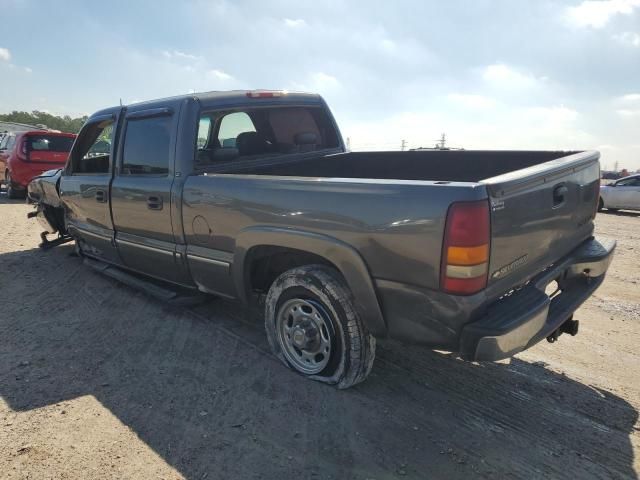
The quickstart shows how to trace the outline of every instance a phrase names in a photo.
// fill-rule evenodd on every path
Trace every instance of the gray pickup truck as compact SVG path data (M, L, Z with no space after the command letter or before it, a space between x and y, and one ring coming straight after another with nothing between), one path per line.
M308 377L345 388L366 379L374 361L376 338L391 338L457 353L466 360L487 361L507 358L545 339L555 341L561 333L578 333L573 313L603 282L616 242L593 238L594 221L599 199L599 153L591 151L468 151L348 152L328 107L319 95L270 91L242 91L195 94L106 109L92 115L79 133L65 168L34 179L28 193L47 232L72 237L81 256L178 286L250 303L263 303L266 332L273 352L287 366Z

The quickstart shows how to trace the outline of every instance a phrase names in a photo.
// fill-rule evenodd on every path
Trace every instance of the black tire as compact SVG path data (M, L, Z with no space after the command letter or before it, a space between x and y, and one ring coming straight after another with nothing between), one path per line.
M617 208L607 208L608 211L614 213L618 212L620 210Z
M294 268L283 273L271 285L265 303L265 327L270 346L275 356L291 369L309 378L336 386L341 389L348 388L365 380L370 372L374 362L376 342L374 337L368 332L355 307L353 295L338 272L331 268L320 265L309 265ZM285 339L290 336L287 330L298 339L301 335L314 347L324 336L323 331L330 339L330 352L327 358L322 357L323 351L315 354L311 347L297 349L294 338ZM303 371L303 354L321 358L316 365L311 365L310 369L317 367L323 370L310 372ZM308 313L300 313L303 319L292 325L294 321L287 308L295 309L298 302L304 308L310 309ZM309 318L321 325L309 322ZM305 327L304 321L312 324ZM312 335L307 334L307 330L312 330ZM295 358L296 351L301 358ZM313 319L311 313L318 319ZM305 332L300 334L301 328Z
M74 255L81 259L83 259L85 256L80 243L80 241L77 237L75 238L74 239Z
M15 199L19 198L18 191L14 188L10 173L8 170L5 173L5 188L7 196L10 199Z
M598 204L598 212L600 212L602 211L604 207L604 203L602 198L600 197Z

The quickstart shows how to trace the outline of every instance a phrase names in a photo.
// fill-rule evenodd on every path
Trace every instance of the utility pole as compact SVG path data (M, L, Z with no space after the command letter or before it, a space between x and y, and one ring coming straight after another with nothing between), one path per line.
M349 152L351 149L351 141L350 137L347 137L346 142L346 148Z
M619 165L618 161L615 161L614 166L614 171L617 172L618 172L618 169Z
M406 147L407 141L403 139L401 142L401 151L404 151Z

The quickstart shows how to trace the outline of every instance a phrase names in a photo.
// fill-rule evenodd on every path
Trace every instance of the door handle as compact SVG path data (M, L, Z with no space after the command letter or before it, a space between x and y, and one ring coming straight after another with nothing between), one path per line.
M561 184L555 187L553 191L553 207L557 207L561 205L565 202L565 198L569 191L567 185Z
M148 209L155 210L162 210L163 206L163 201L162 197L158 196L149 196L147 199L147 205Z
M107 199L107 196L105 191L103 190L96 190L95 195L96 201L100 203L106 203Z

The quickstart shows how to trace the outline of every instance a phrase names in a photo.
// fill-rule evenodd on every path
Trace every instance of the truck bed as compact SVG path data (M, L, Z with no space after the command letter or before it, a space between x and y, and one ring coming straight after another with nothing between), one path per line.
M441 246L447 210L453 202L487 198L491 208L491 253L487 294L492 297L499 296L529 279L591 236L599 185L599 154L594 152L544 151L410 151L406 152L359 152L290 159L266 158L255 162L233 165L213 174L214 188L219 192L231 187L223 196L234 205L246 205L247 201L285 212L295 206L296 216L280 215L266 219L267 223L287 227L301 227L322 232L330 231L359 248L375 277L393 280L403 279L428 288L438 289ZM212 190L211 184L190 181L185 191L188 205L193 193ZM401 230L410 230L414 241L396 234ZM219 212L218 222L229 213L228 203L225 212ZM369 246L373 244L383 246L384 254ZM357 230L355 238L344 232ZM197 212L205 217L212 212Z
M308 158L302 158L284 163L266 160L263 164L242 165L225 169L225 173L237 173L282 176L383 179L438 181L476 182L568 156L579 152L555 151L462 151L355 152L344 153Z

